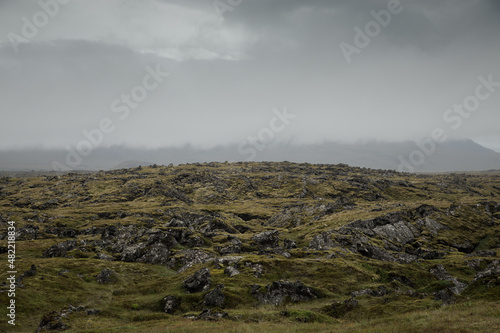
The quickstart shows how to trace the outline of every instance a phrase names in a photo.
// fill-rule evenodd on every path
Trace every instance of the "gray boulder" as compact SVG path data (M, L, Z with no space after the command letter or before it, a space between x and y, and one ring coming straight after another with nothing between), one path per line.
M208 268L203 268L196 272L191 276L186 279L183 284L184 287L187 293L195 293L203 291L208 289L211 283L211 276L210 272Z
M486 269L478 273L477 273L472 282L474 282L484 278L491 277L496 277L500 276L500 260L496 260L494 261L488 265Z
M225 296L222 290L224 287L224 285L220 284L214 289L205 295L205 304L208 306L218 307L221 308L224 306L225 300Z
M177 256L168 261L167 265L169 268L173 268L179 265L183 265L178 271L179 274L190 268L198 264L203 264L208 262L214 260L214 256L211 254L200 250L194 249L183 250L183 251L179 252Z
M161 243L157 243L145 249L144 254L137 260L140 262L151 263L149 264L163 265L167 263L169 258L169 249L165 245Z
M252 286L251 293L259 302L266 304L280 305L286 298L293 302L307 301L318 298L319 294L312 288L306 286L300 281L295 282L283 281L276 281L271 284L266 286L266 292L259 292L260 286L256 285Z
M405 221L401 221L392 224L388 224L381 226L376 226L373 230L377 235L388 238L392 241L402 244L406 244L410 242L416 238L419 234L418 230L409 223Z
M113 257L107 254L103 253L98 253L97 255L96 253L95 259L110 261L113 261L114 259Z
M75 248L77 243L76 240L70 240L56 244L52 246L43 253L43 257L47 258L58 257L62 257L66 256L67 252L74 249Z
M367 295L375 297L380 297L384 296L388 294L388 291L386 287L382 285L380 286L379 286L377 290L367 289L356 291L354 291L350 293L351 297L356 297L360 296Z
M67 325L63 322L62 321L62 317L60 312L53 311L43 316L43 317L36 331L36 333L43 331L59 330L61 331L67 329Z
M309 247L316 250L324 250L329 249L334 246L334 243L330 237L330 232L324 232L320 234L313 237L313 238L309 243Z
M449 229L449 228L441 224L430 218L426 217L427 218L417 220L416 224L421 228L424 228L428 230L433 236L437 236L438 235L438 231L442 230L446 230Z
M166 296L163 300L163 308L165 313L172 314L180 307L180 299L174 296Z
M467 285L461 282L456 278L450 275L445 269L442 265L438 265L436 266L430 270L430 273L434 275L438 280L444 281L448 281L452 282L455 286L450 288L450 290L453 294L458 295L462 293L464 289L468 286Z
M257 234L252 237L252 240L262 248L274 248L278 247L279 239L279 231L275 230L271 231L267 231L260 233Z
M117 281L117 277L115 272L109 269L105 268L96 276L96 280L98 283L105 284L109 284L114 283Z
M288 250L297 248L297 243L295 241L288 239L284 239L283 243L284 243L283 247Z
M232 266L229 266L225 268L224 273L230 277L233 277L240 274L240 272L236 268Z
M341 302L336 301L329 306L325 308L325 312L329 315L335 318L339 318L343 317L346 313L350 312L358 306L358 302L355 298L351 298Z
M228 313L226 312L221 312L213 311L210 309L204 309L198 316L193 319L199 320L214 321L218 321L221 319L228 319L230 318Z
M435 293L434 298L434 300L438 301L442 301L442 305L448 305L453 304L456 302L456 298L453 292L448 288L439 291Z

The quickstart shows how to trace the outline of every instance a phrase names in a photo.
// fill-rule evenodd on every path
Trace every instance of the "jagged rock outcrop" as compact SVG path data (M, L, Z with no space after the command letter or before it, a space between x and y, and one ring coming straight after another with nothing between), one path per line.
M320 234L313 237L313 238L309 243L309 247L316 250L325 250L329 249L335 245L331 238L331 232L324 232Z
M183 282L183 286L188 293L195 293L204 291L208 289L212 281L212 277L208 268L204 268L199 270L189 277Z
M205 295L204 301L207 306L219 307L220 308L224 307L225 301L225 296L222 290L224 286L225 285L219 284L216 288L212 290Z
M211 220L205 227L200 229L201 232L205 234L208 233L213 233L219 231L228 232L226 233L235 234L240 232L233 227L220 220Z
M31 224L28 225L23 227L20 227L17 231L16 239L19 240L24 240L29 239L34 240L41 237L41 233L39 231L39 227Z
M37 274L37 269L36 265L32 264L29 270L20 275L19 278L22 278L34 276Z
M115 272L109 269L105 268L97 275L96 276L96 281L99 283L104 284L108 284L115 283L117 280L117 276Z
M255 264L251 262L245 262L245 266L251 268L253 272L255 277L260 278L261 278L263 273L264 273L264 267L260 264Z
M145 243L137 243L137 244L126 246L123 250L120 257L122 261L131 262L143 262L147 263L163 265L167 263L169 258L169 251L168 247L161 243L157 243L149 246Z
M193 249L185 250L179 252L172 258L166 263L169 268L181 267L178 269L178 273L181 273L190 268L198 264L203 264L212 261L215 257L214 255L201 250Z
M343 248L370 258L390 262L410 263L420 259L429 260L443 257L447 253L425 248L420 244L415 242L424 230L429 231L433 236L437 236L438 231L450 229L427 216L439 211L432 206L422 205L412 212L397 212L386 214L382 216L366 220L358 220L345 225L337 230L329 230L314 236L309 243L309 247L316 250L326 250L336 247ZM373 242L372 238L381 239L384 246L380 246L380 242ZM419 218L413 223L408 220L412 218ZM406 247L409 243L412 247Z
M373 232L379 236L387 238L392 241L403 245L408 243L412 241L419 236L418 230L412 225L408 222L404 221L399 221L399 222L387 224L382 226L378 226L373 228Z
M459 295L464 291L467 286L466 284L461 282L456 278L452 276L447 272L443 266L444 265L436 265L435 267L430 270L430 273L434 275L438 280L443 281L449 281L453 283L454 287L449 288L451 292L455 295Z
M486 269L476 274L472 282L475 282L482 279L489 277L499 277L500 275L500 260L496 260L494 261L488 265Z
M181 304L181 300L177 297L173 296L167 296L162 300L163 308L164 312L169 314L173 314L179 308Z
M441 301L443 306L446 305L454 304L456 301L455 293L449 288L447 288L439 291L434 294L434 300L439 301Z
M376 232L372 231L377 227L380 227L388 225L393 225L397 224L401 222L405 222L402 212L394 212L382 216L367 220L360 220L352 222L342 227L338 231L338 233L343 234L351 234L353 229L359 229L364 233L369 236L374 236ZM403 232L407 232L404 229Z
M241 240L238 238L234 236L229 236L228 238L229 244L222 246L216 246L215 249L219 254L224 255L233 254L237 254L241 253L243 244Z
M76 312L82 312L88 315L97 315L102 311L98 309L88 309L84 306L80 306L76 307L70 304L69 307L62 310L58 312L57 311L53 311L43 316L40 323L35 332L52 331L62 331L71 327L66 323L64 319L68 319L69 315Z
M225 268L224 273L230 277L233 277L237 275L241 274L239 270L232 266L229 266Z
M427 229L433 236L437 236L439 231L444 230L449 230L449 228L441 224L430 218L426 217L423 219L419 219L416 221L417 227L418 225L421 229Z
M44 331L50 331L59 330L59 331L67 329L67 324L62 321L62 318L61 313L54 311L43 316L43 317L36 331L36 333Z
M224 268L225 266L224 272L227 276L232 277L233 277L242 273L236 268L239 266L239 262L244 258L241 256L228 256L224 257L218 258L214 261L216 268Z
M284 249L290 250L292 249L296 249L297 247L297 242L289 239L284 239L283 244Z
M267 225L283 228L293 228L298 227L304 223L310 221L315 221L325 216L344 210L352 209L355 205L349 198L342 198L333 203L311 205L302 204L285 206L281 212L275 214L267 221ZM299 195L302 197L310 196L314 197L314 195L307 187L303 187L303 192Z
M350 294L352 298L361 296L366 295L372 296L375 297L381 297L386 295L390 292L388 290L384 285L380 286L375 290L371 289L367 289L356 291L351 292Z
M287 299L293 302L307 301L318 298L319 296L318 292L312 288L306 286L300 281L295 282L283 281L276 281L271 284L266 286L264 292L260 292L260 286L256 285L251 287L251 293L260 303L278 305Z
M58 237L67 238L73 238L77 236L82 233L81 231L71 228L64 228L52 226L51 226L44 228L44 233L48 234L57 235Z
M275 230L271 230L273 231L267 231L256 234L252 237L252 239L255 243L259 245L261 249L265 249L270 248L272 249L278 247L279 239L279 231Z
M225 257L220 257L215 260L214 263L217 264L225 266L230 265L235 266L239 264L239 263L243 258L243 256L223 256Z
M113 261L114 259L113 257L105 253L100 253L96 254L95 258L100 260Z
M196 317L192 319L198 320L217 321L218 321L222 319L229 319L230 317L228 313L227 312L215 311L211 309L205 309Z
M70 240L56 244L52 246L43 253L43 256L46 258L58 257L62 257L66 256L67 252L74 249L77 245L77 241L75 240Z
M323 311L327 313L329 315L335 318L341 318L347 313L353 310L358 306L359 302L355 298L351 298L339 303L338 301L333 303L329 306L323 308Z
M16 281L16 285L19 287L23 288L24 287L23 282L24 278L34 276L37 274L37 268L33 263L28 271L26 271L17 277ZM3 284L5 284L4 282Z

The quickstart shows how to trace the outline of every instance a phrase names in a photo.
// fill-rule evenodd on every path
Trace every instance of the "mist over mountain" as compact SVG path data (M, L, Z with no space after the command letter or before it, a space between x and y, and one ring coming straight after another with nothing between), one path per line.
M126 168L156 164L162 165L204 162L247 161L270 161L274 162L287 161L301 163L305 162L315 164L345 164L376 169L388 169L407 172L438 172L500 170L500 154L484 147L469 139L461 141L452 141L437 145L433 151L422 149L413 142L390 143L374 142L359 144L330 143L302 145L272 144L264 147L260 150L251 146L244 147L236 145L220 146L210 149L203 149L190 146L175 148L143 149L120 146L96 148L88 157L77 156L64 150L43 150L35 149L4 151L0 152L0 170L54 170L55 165L64 170L104 170Z
M412 142L429 136L433 129L442 128L451 140L469 138L493 149L500 150L500 114L499 19L500 7L497 0L413 1L394 1L396 8L389 12L387 0L262 0L234 1L180 0L109 1L87 0L59 1L57 15L46 15L38 0L0 1L0 116L0 150L27 149L38 146L64 150L67 145L75 146L98 129L102 130L99 147L119 146L156 148L189 146L207 148L235 145L271 125L276 129L274 142L307 146L327 142ZM31 35L26 20L48 16L51 21ZM249 157L222 153L215 149L208 154L208 159L244 159ZM273 122L277 110L285 110L294 118ZM278 159L274 151L262 152L256 159ZM224 10L213 6L221 2L234 4ZM356 156L344 162L363 163ZM107 164L124 162L121 157ZM124 160L143 159L132 156ZM314 155L314 161L323 159Z

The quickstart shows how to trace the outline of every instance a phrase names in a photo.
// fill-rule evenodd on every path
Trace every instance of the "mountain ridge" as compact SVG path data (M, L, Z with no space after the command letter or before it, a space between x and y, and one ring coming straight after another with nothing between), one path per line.
M256 150L255 161L265 161L276 162L289 161L297 163L328 164L344 163L353 166L381 169L388 169L409 172L442 172L479 171L500 169L500 153L482 146L469 139L444 143L436 146L431 154L412 142L387 143L381 142L372 142L357 144L330 143L297 145L281 144L270 144L261 151ZM88 157L80 157L79 163L72 163L75 159L75 150L71 154L63 150L48 150L32 149L8 151L0 151L0 171L54 170L54 165L58 165L57 169L68 170L107 170L153 164L167 165L171 163L175 165L187 163L205 162L244 161L250 156L240 153L237 145L230 146L219 146L209 149L204 149L188 146L173 148L142 149L117 146L96 148Z

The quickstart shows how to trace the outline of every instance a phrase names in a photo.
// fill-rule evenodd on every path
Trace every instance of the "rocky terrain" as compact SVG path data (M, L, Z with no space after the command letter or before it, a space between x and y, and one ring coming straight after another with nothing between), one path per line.
M0 257L7 267L7 221L16 221L17 309L16 327L12 327L2 320L0 329L15 332L65 330L69 332L140 331L250 330L259 327L265 331L378 331L387 331L396 327L409 331L496 331L500 326L500 224L500 173L419 175L344 166L283 163L211 163L174 166L157 166L101 172L0 179ZM7 282L3 282L0 303L7 304Z

